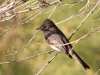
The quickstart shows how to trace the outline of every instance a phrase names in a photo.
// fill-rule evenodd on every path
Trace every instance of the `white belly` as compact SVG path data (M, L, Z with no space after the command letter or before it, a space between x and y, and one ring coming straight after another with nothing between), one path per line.
M54 46L49 46L53 49L58 51L62 51L60 50Z

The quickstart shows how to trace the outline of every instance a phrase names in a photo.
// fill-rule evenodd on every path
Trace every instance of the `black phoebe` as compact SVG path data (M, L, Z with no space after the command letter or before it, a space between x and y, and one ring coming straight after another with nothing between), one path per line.
M54 50L61 51L67 55L71 58L74 57L77 61L78 59L78 63L79 61L81 65L86 69L90 69L90 67L78 56L74 50L72 50L72 45L71 44L65 45L59 45L61 44L65 44L69 43L69 41L65 36L58 28L50 19L46 19L39 28L36 29L38 30L42 30L44 34L45 39L49 45L52 45L50 47L54 49Z

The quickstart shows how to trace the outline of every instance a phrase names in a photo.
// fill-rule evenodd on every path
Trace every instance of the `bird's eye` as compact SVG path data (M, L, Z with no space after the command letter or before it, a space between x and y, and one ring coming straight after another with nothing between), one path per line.
M44 26L44 30L45 29L48 27Z
M46 28L46 26L43 27Z

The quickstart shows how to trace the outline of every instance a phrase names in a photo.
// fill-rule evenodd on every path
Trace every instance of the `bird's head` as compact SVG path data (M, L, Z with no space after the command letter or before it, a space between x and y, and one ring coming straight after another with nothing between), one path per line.
M45 31L50 29L50 28L55 26L55 24L49 19L48 19L44 20L44 21L40 27L35 30L40 30Z

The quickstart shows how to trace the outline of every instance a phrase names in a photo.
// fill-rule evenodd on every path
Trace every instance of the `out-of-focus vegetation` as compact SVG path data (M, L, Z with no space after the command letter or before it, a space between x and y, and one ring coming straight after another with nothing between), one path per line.
M0 62L7 62L23 58L33 55L38 54L42 52L46 52L50 50L51 50L51 48L44 44L47 44L44 39L42 32L39 32L31 42L26 48L25 50L18 53L10 56L6 56L6 55L13 54L14 51L17 51L23 48L29 41L36 32L36 28L38 28L45 19L47 19L51 12L47 12L54 8L55 5L54 5L47 8L46 9L43 13L27 23L20 26L18 26L4 34L0 36ZM58 55L48 66L41 74L42 75L94 75L100 67L100 31L96 32L95 32L89 36L82 40L76 45L75 50L82 59L89 65L91 69L87 70L84 69L75 59L71 59L69 58L64 54L63 53L59 53ZM72 7L66 6L68 5L63 6L59 5L54 12L50 18L52 20L56 23L57 23L69 17L74 14L76 15L71 19L62 23L58 24L57 26L63 31L67 38L68 37L71 35L71 34L80 23L94 6L95 4L95 2L91 0L88 8L83 15L84 16L77 16L81 13L78 13L79 9L80 9L85 5L87 1L85 1L79 4ZM31 75L35 74L52 58L56 52L53 52L53 53L40 56L33 58L32 58L18 62L14 62L9 64L0 64L0 75ZM84 35L92 31L92 29L100 26L100 21L92 21L90 20L95 20L99 18L100 18L100 16L99 12L97 13L94 12L97 10L98 10L99 6L98 6L93 13L89 17L82 26L71 39L70 41L73 41L78 39ZM17 16L7 21L2 22L0 23L0 27L3 28L8 28L13 26L17 24L29 16L34 13L35 10L25 13L20 14L22 15L15 15ZM68 3L72 3L74 1L72 0L64 0L64 2ZM1 29L0 32L1 33L4 31ZM100 73L97 74L100 75ZM3 0L1 3L2 4ZM40 43L42 44L37 44Z

